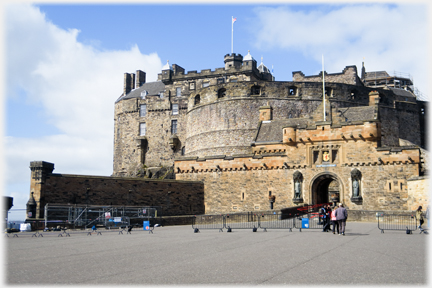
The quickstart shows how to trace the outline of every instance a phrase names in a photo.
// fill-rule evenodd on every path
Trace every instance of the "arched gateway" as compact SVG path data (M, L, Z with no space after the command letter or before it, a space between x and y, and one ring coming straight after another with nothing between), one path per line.
M317 175L312 179L310 189L310 197L312 205L331 202L334 203L340 202L340 199L343 199L343 186L341 181L336 174L329 172L325 172Z

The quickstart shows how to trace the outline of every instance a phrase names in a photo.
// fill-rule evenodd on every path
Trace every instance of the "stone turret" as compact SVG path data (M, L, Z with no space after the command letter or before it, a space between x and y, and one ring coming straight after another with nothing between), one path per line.
M43 211L45 203L41 203L41 201L44 197L42 188L42 184L44 184L46 179L51 175L54 169L54 164L49 162L41 161L34 161L30 163L31 175L30 189L31 193L29 199L29 203L36 206L35 212L36 213L32 213L32 218L39 218L43 216Z
M237 54L233 53L230 55L231 54L226 54L224 57L225 69L227 70L233 67L237 69L242 67L243 57L241 54Z

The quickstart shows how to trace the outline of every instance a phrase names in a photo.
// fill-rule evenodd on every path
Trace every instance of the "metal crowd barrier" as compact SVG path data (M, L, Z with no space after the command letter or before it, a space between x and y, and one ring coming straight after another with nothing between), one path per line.
M259 229L259 218L256 214L248 213L246 214L227 214L225 217L225 228L229 230L227 231L230 232L232 228L233 229L251 229L255 232L258 227Z
M195 233L202 229L218 229L220 233L226 228L228 233L233 229L251 229L254 233L259 228L263 229L265 233L269 229L289 229L290 233L294 227L294 215L269 214L261 213L248 213L209 215L203 215L195 216L193 220L192 227Z
M326 203L322 204L318 204L305 206L296 208L297 207L288 208L290 213L260 213L248 212L227 214L211 215L198 215L193 218L192 228L196 234L201 229L218 229L221 233L225 227L230 233L232 229L251 229L254 233L259 228L263 229L265 233L269 229L288 229L291 233L293 228L298 228L300 232L302 228L313 229L322 229L322 225L319 225L319 215L318 211L320 207L332 203Z
M290 233L292 230L295 226L295 217L288 218L284 219L282 218L283 216L279 214L263 214L259 215L259 228L263 229L264 233L265 232L269 229L289 229Z
M381 231L381 233L384 233L384 230L394 230L405 231L409 234L417 229L417 220L414 215L397 215L381 213L377 213L378 227Z
M224 215L201 215L193 217L193 221L192 228L197 232L201 229L219 229L219 232L222 232L224 227Z

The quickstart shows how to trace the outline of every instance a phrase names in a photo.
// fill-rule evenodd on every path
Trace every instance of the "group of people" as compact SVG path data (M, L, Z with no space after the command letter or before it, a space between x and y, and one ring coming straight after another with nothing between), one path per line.
M348 217L347 210L344 208L342 203L340 203L332 209L330 205L325 205L320 208L320 218L322 221L323 228L322 232L328 232L331 230L330 225L332 225L332 230L333 234L336 234L336 230L338 235L345 235L345 231L346 221ZM422 227L421 227L424 222L424 218L429 219L429 206L424 217L423 216L422 206L419 206L416 212L416 218L419 222L419 228L421 232L426 233Z
M346 208L344 208L342 203L340 203L332 209L330 205L324 205L320 210L320 216L322 220L323 224L323 232L330 232L330 224L332 224L332 230L333 234L336 234L336 230L338 235L345 235L345 230L346 222L348 215Z

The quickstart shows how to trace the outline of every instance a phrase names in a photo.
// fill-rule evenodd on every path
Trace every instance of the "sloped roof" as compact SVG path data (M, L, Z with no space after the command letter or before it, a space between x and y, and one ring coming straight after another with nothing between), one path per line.
M137 98L141 97L141 92L146 91L147 91L147 96L158 96L161 91L162 93L165 89L165 85L164 83L160 81L155 81L157 82L149 82L144 84L140 87L133 90L126 95L122 97L121 97L115 102L125 99Z
M396 95L406 97L416 97L412 92L402 89L390 87L387 87Z
M385 71L373 71L371 72L366 72L365 75L366 80L378 78L383 78L390 77L390 75Z
M341 120L342 124L344 122L355 122L362 121L373 120L375 116L375 106L362 106L358 107L353 107L337 108L337 110L333 112L333 117L333 121L337 120L335 119L334 118L339 117L340 117L347 120Z
M256 138L255 142L283 142L283 128L290 126L295 126L299 125L302 126L306 126L309 119L303 118L292 118L290 119L280 120L264 121L262 122L258 132L257 138Z

